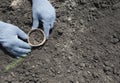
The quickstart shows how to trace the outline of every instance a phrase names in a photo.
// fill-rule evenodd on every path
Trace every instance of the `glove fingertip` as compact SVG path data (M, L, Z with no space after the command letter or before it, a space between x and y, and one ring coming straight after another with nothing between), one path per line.
M33 22L32 29L37 29L39 25L39 20L37 19L33 19Z
M27 40L28 39L28 35L24 34L22 37L22 39Z
M25 40L28 38L27 34L25 32L18 28L17 31L18 29L17 35L21 38Z
M36 28L32 26L32 30L37 29L37 26Z
M26 55L28 54L24 54L20 56L25 57L28 56Z

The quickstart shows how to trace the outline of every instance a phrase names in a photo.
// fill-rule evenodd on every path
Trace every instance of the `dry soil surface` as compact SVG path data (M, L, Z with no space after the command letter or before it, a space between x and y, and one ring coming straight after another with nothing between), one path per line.
M50 35L49 39L45 44L44 46L32 49L32 51L30 55L22 62L16 67L6 72L4 72L4 67L15 59L15 58L11 57L10 54L5 51L4 51L1 46L0 55L0 83L120 83L120 1L118 0L51 0L51 2L54 6L56 10L57 16L54 28ZM27 33L31 28L32 21L31 10L31 6L30 2L26 0L22 5L17 5L20 7L15 7L15 8L10 6L13 0L1 0L0 3L0 20L6 22L11 23L18 26L19 27L24 31Z

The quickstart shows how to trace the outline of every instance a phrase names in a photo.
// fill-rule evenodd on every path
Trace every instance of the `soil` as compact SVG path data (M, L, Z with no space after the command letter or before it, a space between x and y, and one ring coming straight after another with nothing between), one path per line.
M27 57L26 57L24 61L17 66L17 67L6 72L2 72L4 71L4 67L15 59L16 58L13 58L5 51L1 49L0 52L0 83L120 83L120 1L118 0L51 0L51 2L54 6L56 10L57 16L53 31L52 31L48 40L42 48L40 47L33 49L32 50L31 54ZM0 3L0 20L6 22L14 24L21 28L21 29L27 33L31 28L32 19L31 10L31 6L30 2L26 0L24 4L21 6L15 8L11 8L10 5L12 1L13 0L1 0Z
M44 41L44 36L42 32L39 30L34 30L30 32L29 35L29 43L33 45L40 45L38 44L42 43L43 39Z

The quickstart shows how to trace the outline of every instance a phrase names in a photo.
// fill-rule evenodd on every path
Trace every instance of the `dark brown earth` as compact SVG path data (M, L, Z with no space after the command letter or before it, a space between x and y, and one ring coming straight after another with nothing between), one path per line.
M120 1L118 0L51 0L56 9L57 17L54 28L48 40L43 47L39 47L35 49L33 49L31 54L27 57L26 57L24 61L15 68L6 72L2 72L4 71L4 67L9 63L15 59L10 56L5 51L1 50L0 51L0 73L1 71L0 78L1 83L120 83ZM30 29L32 21L31 14L31 5L29 1L26 1L22 6L17 8L17 9L12 8L9 6L12 0L1 0L0 3L0 20L17 25L19 27L27 33Z
M42 44L42 42L44 39L44 34L38 29L34 29L36 30L32 30L29 34L29 43L33 45L39 45L41 42Z

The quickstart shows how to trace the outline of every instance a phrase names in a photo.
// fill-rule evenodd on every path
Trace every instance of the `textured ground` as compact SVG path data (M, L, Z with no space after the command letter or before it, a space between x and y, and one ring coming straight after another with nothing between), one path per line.
M11 57L6 52L1 49L0 52L0 83L120 83L120 4L119 0L65 0L51 0L52 4L56 7L57 17L54 28L50 36L49 40L47 41L43 47L39 47L32 50L32 53L21 63L15 68L9 71L5 72L2 71L4 71L4 67L9 63L15 59ZM30 2L26 0L23 5L19 5L19 7L15 7L11 8L11 2L14 0L1 0L0 3L0 20L14 24L18 26L27 33L30 29L32 21L31 14L31 6Z

